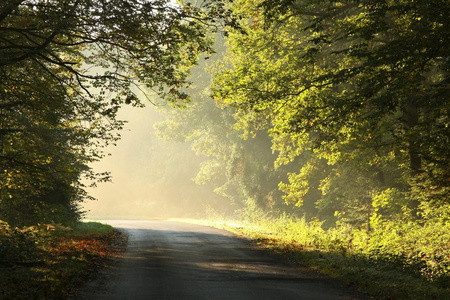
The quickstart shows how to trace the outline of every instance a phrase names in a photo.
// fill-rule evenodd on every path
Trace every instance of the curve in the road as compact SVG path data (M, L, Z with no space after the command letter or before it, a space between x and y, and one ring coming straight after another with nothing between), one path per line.
M252 246L249 242L223 230L186 223L162 221L106 221L110 224L127 232L129 236L127 251L114 270L110 270L110 276L102 282L94 282L80 292L79 299L171 299L216 300L222 299L239 300L271 300L280 299L284 300L295 299L316 300L341 299L363 299L350 292L342 289L328 280L313 275L309 272L304 272L298 267L281 260L278 256L271 255L266 251Z

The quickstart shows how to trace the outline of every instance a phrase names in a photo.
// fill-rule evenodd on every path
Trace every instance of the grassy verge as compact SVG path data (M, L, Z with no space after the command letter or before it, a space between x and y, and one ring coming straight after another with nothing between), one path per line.
M44 225L25 228L11 228L8 224L0 222L0 286L0 293L2 299L62 299L67 298L72 290L84 280L87 274L102 266L110 259L120 253L120 249L126 238L123 234L115 230L111 226L94 222L81 222L71 228L57 225Z
M439 233L439 228L432 229L436 234L442 240L430 238L426 241L419 241L417 235L425 236L419 232L414 238L405 236L403 240L392 242L388 232L382 235L386 238L379 242L377 234L369 235L342 229L323 230L318 223L308 223L301 219L291 219L287 218L269 219L260 218L252 221L211 220L196 222L198 223L228 230L251 239L260 245L287 256L303 265L319 271L341 281L349 287L368 294L376 298L383 299L450 299L450 284L448 271L449 245L448 234L444 228ZM410 258L414 252L408 242L408 238L419 250L419 261ZM387 245L388 250L381 246ZM435 270L434 274L429 270Z

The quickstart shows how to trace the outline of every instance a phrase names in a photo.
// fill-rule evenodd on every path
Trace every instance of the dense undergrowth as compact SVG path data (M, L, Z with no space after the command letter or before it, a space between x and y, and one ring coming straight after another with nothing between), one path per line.
M237 221L215 219L207 222L212 226L224 228L249 237L260 244L273 250L290 256L300 263L318 270L341 280L347 285L381 299L450 299L450 224L444 222L422 225L415 223L404 223L384 222L370 232L342 224L330 229L323 229L320 221L307 222L303 219L284 216L271 218L264 215Z
M72 227L66 227L59 225L43 225L20 228L13 228L4 222L0 221L0 268L2 276L0 276L0 291L1 299L66 299L76 286L81 283L89 272L102 265L109 259L116 255L118 250L117 243L124 238L120 232L114 230L111 226L93 222L79 223Z

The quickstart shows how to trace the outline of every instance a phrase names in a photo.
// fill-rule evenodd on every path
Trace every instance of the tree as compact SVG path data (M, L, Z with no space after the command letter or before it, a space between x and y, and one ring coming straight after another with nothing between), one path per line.
M411 200L408 205L416 213L419 206L417 194L419 185L423 201L448 201L449 177L449 154L446 146L449 142L448 57L450 27L446 16L450 10L448 1L291 1L242 1L234 1L231 8L243 18L241 25L244 31L230 30L231 68L223 69L215 78L215 96L226 105L236 109L235 116L240 127L250 131L269 127L274 149L278 151L278 165L292 163L300 157L299 175L290 175L290 183L281 185L290 200L301 204L313 179L318 181L322 196L317 203L321 208L333 206L336 211L348 211L366 206L368 211L355 213L353 219L359 219L358 214L369 215L373 209L370 199L387 189L396 188ZM325 174L315 177L311 163L320 166L324 160L329 167Z
M187 92L193 101L182 110L165 110L167 120L156 125L160 138L189 143L194 151L205 160L200 165L195 181L199 184L212 184L215 188L215 192L227 198L238 209L260 209L266 211L282 209L281 200L277 186L282 172L274 170L274 160L276 156L272 153L270 140L267 134L262 131L254 138L242 139L242 130L235 130L234 125L233 110L223 108L211 98L210 86L211 82L210 72L221 58L225 49L222 38L216 34L217 39L215 45L217 53L208 60L200 60L199 65L192 69L191 85Z
M177 105L187 101L187 96L179 89L185 85L189 67L194 64L199 53L209 50L210 42L203 32L206 19L194 7L173 5L170 1L118 0L7 0L0 3L0 166L0 212L3 219L17 224L28 222L30 212L35 208L49 213L48 221L52 219L49 206L52 201L64 206L76 218L79 214L75 207L85 196L80 179L83 174L95 179L107 179L107 174L93 174L88 164L103 157L101 148L120 137L115 132L124 124L116 118L116 113L122 104L141 105L135 93L144 85L152 89L160 96Z

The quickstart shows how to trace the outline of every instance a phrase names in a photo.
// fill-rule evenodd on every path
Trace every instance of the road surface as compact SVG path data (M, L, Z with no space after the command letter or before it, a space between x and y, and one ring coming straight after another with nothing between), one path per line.
M350 299L360 299L353 293L344 290L330 281L287 262L263 249L256 247L250 242L226 231L198 225L177 222L159 221L105 221L108 223L127 232L129 236L127 251L114 268L108 271L108 275L96 281L90 283L79 292L78 299L149 299L218 300L222 299L239 300L276 300L303 299L307 300Z

